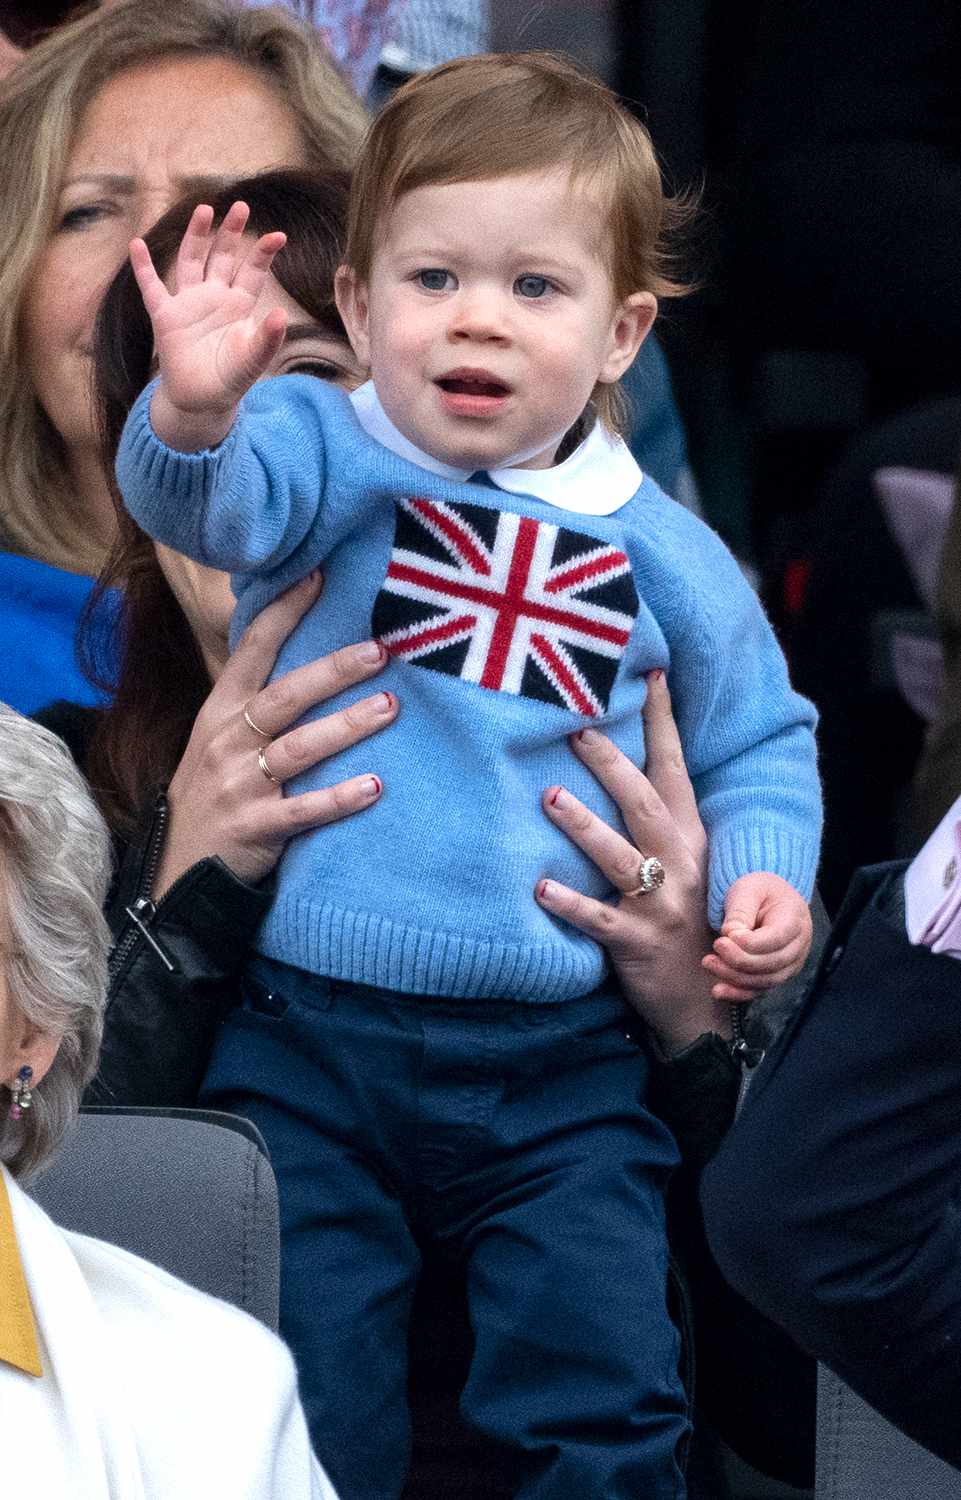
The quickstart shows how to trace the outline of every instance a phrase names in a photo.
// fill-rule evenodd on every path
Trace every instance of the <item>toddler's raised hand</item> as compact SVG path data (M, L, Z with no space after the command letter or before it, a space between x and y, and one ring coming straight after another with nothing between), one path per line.
M745 989L761 992L792 977L803 966L812 942L812 922L808 905L797 891L778 875L768 872L758 872L738 878L727 892L725 914L720 935L713 944L714 951L701 961L716 981L711 994L718 1000L743 999Z
M253 313L274 258L287 239L281 231L265 235L252 244L244 233L250 211L244 203L234 202L215 232L211 207L198 205L184 234L175 263L175 291L169 291L157 273L144 240L136 238L130 245L131 265L152 323L160 381L151 403L151 422L158 437L175 449L191 452L220 443L230 430L240 398L264 372L283 341L287 318L282 309L274 309L258 322Z

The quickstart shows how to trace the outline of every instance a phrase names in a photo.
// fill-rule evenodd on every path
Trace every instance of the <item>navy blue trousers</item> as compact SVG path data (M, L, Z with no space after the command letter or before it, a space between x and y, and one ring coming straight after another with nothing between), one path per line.
M410 1449L406 1378L408 1322L422 1244L431 1242L463 1264L475 1345L461 1408L522 1500L683 1500L684 1482L678 1459L688 1431L686 1400L678 1374L678 1334L667 1313L664 1188L677 1153L667 1129L644 1108L646 1056L628 1035L624 1004L612 990L554 1006L412 997L324 979L260 959L249 974L242 1005L227 1018L202 1091L205 1104L246 1115L265 1136L279 1184L282 1230L281 1329L296 1358L313 1441L343 1500L395 1500L402 1490Z

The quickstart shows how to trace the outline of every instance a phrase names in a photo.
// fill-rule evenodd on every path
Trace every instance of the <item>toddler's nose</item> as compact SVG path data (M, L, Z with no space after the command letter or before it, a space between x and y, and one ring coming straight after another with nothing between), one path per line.
M454 339L502 340L509 338L509 322L501 299L496 293L477 291L464 293L457 297L450 324L450 336Z

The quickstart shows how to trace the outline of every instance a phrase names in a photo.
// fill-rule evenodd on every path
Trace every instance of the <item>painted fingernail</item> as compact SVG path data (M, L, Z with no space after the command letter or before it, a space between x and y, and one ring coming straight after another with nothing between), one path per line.
M658 682L663 678L664 674L663 669L653 669L648 675L648 680Z
M362 795L372 800L380 795L382 790L382 785L379 779L375 776L369 776L362 784L361 789Z
M392 715L395 710L396 700L392 694L388 692L383 692L376 697L373 701L375 710L378 716Z
M551 892L551 883L547 880L543 880L536 886L536 895L538 899L549 899Z
M568 803L568 799L563 788L558 786L551 790L548 794L547 801L550 806L558 808L564 808Z
M582 746L589 747L596 743L598 739L596 731L586 728L575 733L574 737Z
M367 663L375 663L383 661L386 656L386 650L379 641L374 640L364 643L357 648L358 656L361 661Z

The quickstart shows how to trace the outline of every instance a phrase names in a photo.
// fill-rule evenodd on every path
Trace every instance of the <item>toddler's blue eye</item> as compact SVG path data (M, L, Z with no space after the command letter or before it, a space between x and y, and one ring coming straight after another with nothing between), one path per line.
M454 280L449 272L441 268L428 268L417 272L417 281L426 291L442 291L450 289Z
M532 274L526 274L517 278L515 282L515 290L520 297L535 299L543 297L551 288L551 284L546 277Z

